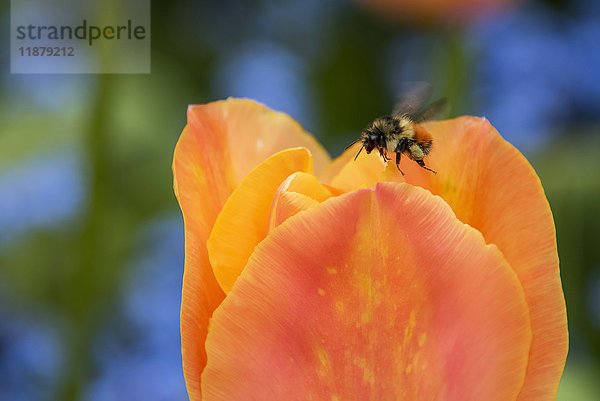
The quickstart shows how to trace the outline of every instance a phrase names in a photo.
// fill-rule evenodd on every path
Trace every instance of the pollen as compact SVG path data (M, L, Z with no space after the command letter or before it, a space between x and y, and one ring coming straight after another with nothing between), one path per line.
M320 289L319 287L317 291L320 296L324 296L325 294L325 290L321 288Z
M337 270L334 268L327 268L326 271L327 269L327 273L332 274L337 274Z

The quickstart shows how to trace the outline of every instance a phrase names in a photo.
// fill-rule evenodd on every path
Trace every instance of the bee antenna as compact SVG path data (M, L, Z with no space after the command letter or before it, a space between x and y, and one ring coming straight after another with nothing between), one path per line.
M358 138L347 146L346 146L344 150L346 150L356 143L360 140L362 139L360 138Z
M354 159L355 162L361 152L364 148L364 143L363 145L359 150Z

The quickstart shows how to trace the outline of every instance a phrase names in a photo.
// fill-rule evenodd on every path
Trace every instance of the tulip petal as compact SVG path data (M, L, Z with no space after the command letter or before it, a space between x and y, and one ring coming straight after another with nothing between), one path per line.
M230 98L226 100L213 102L203 105L191 106L188 110L188 122L195 130L208 132L207 141L216 140L217 137L225 137L226 153L223 157L231 164L232 172L231 177L234 187L257 165L271 155L285 149L296 147L304 147L308 149L313 157L314 171L319 174L330 161L327 151L293 119L287 114L274 111L252 100ZM224 165L215 165L215 169L223 169Z
M321 202L331 197L332 193L326 186L320 183L314 175L302 172L298 172L289 176L281 185L278 190L278 192L284 191L301 193L306 195L319 202Z
M319 206L298 214L276 228L257 248L227 297L215 312L206 344L208 363L202 375L203 395L206 400L365 400L424 399L505 401L516 397L523 383L531 337L528 308L518 279L495 246L487 246L478 232L457 220L446 203L422 189L404 184L377 184L376 190L361 190L327 200Z
M302 211L318 206L320 203L314 199L301 193L293 192L283 192L277 196L277 202L273 204L271 215L269 221L269 232L289 218Z
M368 155L364 152L354 160L354 158L360 147L355 145L343 153L339 158L333 161L330 168L323 173L325 180L333 177L330 182L332 186L348 191L362 187L366 187L371 188L375 186L386 167L386 165L379 155L376 156L374 152ZM341 165L344 160L348 160L342 167ZM348 157L352 155L352 160Z
M559 273L555 231L552 215L541 184L534 170L520 152L502 138L486 119L471 117L462 117L456 119L423 124L434 138L432 153L424 159L426 164L438 173L433 174L404 157L399 165L405 174L401 175L390 161L384 172L375 177L379 171L363 164L349 162L332 181L338 184L343 177L347 186L372 185L372 181L386 181L405 182L428 189L448 202L459 219L480 231L488 243L498 246L522 283L531 313L533 339L527 376L520 400L555 399L568 349L568 337L566 311ZM361 170L351 174L341 175L348 168ZM345 153L339 159L350 160ZM379 159L379 155L371 154L371 158ZM335 166L342 161L334 160Z
M539 179L531 166L522 154L502 138L486 119L464 117L448 121L429 123L425 125L434 137L434 151L431 155L430 163L438 168L438 174L407 175L405 181L423 186L446 200L460 220L479 230L487 242L498 247L521 281L530 310L533 335L529 364L525 383L518 400L543 400L555 398L568 351L568 335L566 311L560 278L555 229L552 214ZM423 183L423 176L429 181L428 185Z
M252 101L243 99L229 99L203 105L191 106L188 110L188 124L184 129L176 146L173 163L174 189L182 211L185 224L185 268L182 293L181 320L182 353L185 379L190 399L200 400L200 375L206 363L206 356L204 345L210 317L225 295L216 281L209 262L206 243L216 218L224 203L246 173L276 151L292 147L301 146L308 148L313 156L316 172L329 162L329 157L320 145L287 115L273 111Z
M319 180L324 183L331 183L332 181L349 162L353 161L362 145L362 143L356 143L345 150L341 155L337 157L329 164L326 167L318 176Z
M255 168L245 177L227 200L216 220L207 242L209 257L216 279L223 290L227 293L243 269L255 246L267 235L270 208L277 190L282 182L289 176L297 171L312 172L312 159L310 153L304 148L296 148L282 151L270 157Z
M279 187L275 195L271 209L269 220L269 232L288 218L302 211L316 206L321 202L329 198L341 194L336 189L323 185L311 174L301 172L297 172L289 176Z
M181 314L181 331L183 366L186 384L190 400L201 400L200 375L206 364L206 353L204 347L210 317L225 295L216 281L209 263L206 247L206 240L219 210L229 194L229 189L224 170L215 170L213 174L206 174L212 161L221 154L216 149L223 145L218 139L207 145L200 134L186 125L176 147L173 164L174 182L174 190L182 210L185 226L185 268L183 280ZM215 152L199 152L198 149L206 149L203 145L214 148Z

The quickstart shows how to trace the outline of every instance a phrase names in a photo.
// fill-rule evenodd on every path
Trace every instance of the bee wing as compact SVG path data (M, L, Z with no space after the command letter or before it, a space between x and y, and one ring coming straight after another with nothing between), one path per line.
M427 100L431 97L433 90L431 85L425 82L416 82L407 85L407 88L400 97L392 112L392 116L408 116L413 115L418 112L421 107L425 104Z
M432 103L421 111L412 116L412 120L417 123L433 120L443 115L447 114L448 110L448 105L447 98L440 98Z

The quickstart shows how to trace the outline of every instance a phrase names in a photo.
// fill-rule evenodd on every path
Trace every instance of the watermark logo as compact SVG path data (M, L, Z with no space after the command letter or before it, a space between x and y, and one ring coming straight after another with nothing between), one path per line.
M11 0L11 73L150 73L150 0L122 0L116 1L94 0Z

